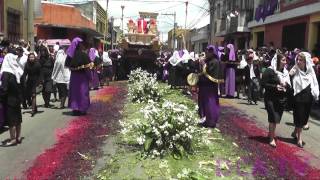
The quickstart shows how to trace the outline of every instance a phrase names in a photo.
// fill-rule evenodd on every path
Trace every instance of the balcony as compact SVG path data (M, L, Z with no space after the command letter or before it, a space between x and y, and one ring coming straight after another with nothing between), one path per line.
M222 18L221 21L220 27L220 31L218 32L222 32L226 30L226 21L227 23L226 18Z
M236 17L232 17L226 22L231 22L229 23L228 24L227 33L244 32L250 32L247 26L247 22L250 14L250 12L246 12L248 13L241 13L237 16Z

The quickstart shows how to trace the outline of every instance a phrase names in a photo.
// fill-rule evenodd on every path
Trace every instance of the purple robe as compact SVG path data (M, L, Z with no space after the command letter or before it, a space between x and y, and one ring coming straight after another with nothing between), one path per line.
M68 107L74 110L85 112L87 111L90 105L89 87L90 75L90 71L88 70L83 70L81 71L71 71L70 83L69 98Z
M225 92L227 96L229 96L234 97L235 91L235 69L233 68L226 68L226 72L225 87Z
M100 80L99 81L99 76L97 70L93 69L92 71L91 69L91 73L90 71L91 77L90 88L96 89L99 88Z
M96 69L92 69L91 72L91 77L90 88L96 89L99 88L99 82L100 84L99 77L98 73ZM96 57L96 49L94 48L90 48L89 53L89 58L91 62L95 62L94 61Z
M204 126L209 127L215 127L219 117L220 111L219 99L218 94L218 84L210 82L209 81L209 80L202 76L199 80L199 85L198 102L199 112L200 118L206 117L206 121L203 124Z
M179 56L181 59L184 54L184 51L183 50L179 50L178 52L179 54Z
M169 76L169 72L168 67L169 69L169 63L166 63L163 68L163 73L162 80L164 81L168 80Z
M231 66L227 66L226 69L225 89L225 92L227 96L234 97L235 91L235 68ZM232 44L228 44L227 47L228 48L230 49L229 56L229 61L235 61L235 55L234 46Z

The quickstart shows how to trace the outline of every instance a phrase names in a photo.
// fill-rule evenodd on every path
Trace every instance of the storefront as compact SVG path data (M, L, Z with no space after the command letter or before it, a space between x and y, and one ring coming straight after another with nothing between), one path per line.
M263 26L259 27L257 27L252 29L251 32L251 36L250 47L253 48L261 47L265 45L265 27Z
M315 13L317 14L312 14L310 17L309 29L308 44L308 48L309 50L313 50L316 44L320 44L320 13Z

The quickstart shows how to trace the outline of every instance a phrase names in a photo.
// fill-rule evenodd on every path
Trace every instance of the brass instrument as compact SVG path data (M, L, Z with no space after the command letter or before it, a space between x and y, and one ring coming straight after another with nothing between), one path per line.
M218 84L224 83L224 79L217 79L213 77L208 74L206 69L207 67L207 66L205 63L204 65L201 73L190 73L187 77L187 81L190 86L196 86L199 81L199 79L200 75L204 75L211 81Z
M75 71L76 71L89 68L92 69L94 68L94 63L90 63L88 64L79 66L74 68L70 67L70 70Z

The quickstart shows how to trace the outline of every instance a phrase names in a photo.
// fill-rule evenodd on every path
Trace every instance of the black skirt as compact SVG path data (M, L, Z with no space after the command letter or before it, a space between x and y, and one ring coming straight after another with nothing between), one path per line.
M68 93L67 84L63 83L57 83L56 85L58 89L59 96L60 100L62 98L64 98L68 96Z
M14 106L16 107L10 106L6 106L5 115L5 124L6 124L10 127L16 126L22 123L22 118L21 107L19 106Z
M294 121L295 127L299 128L303 128L307 123L309 118L312 103L295 103L293 110Z
M42 92L49 93L53 93L54 92L53 81L54 80L48 80L44 82L43 83L43 88Z
M279 124L281 120L283 113L285 104L277 98L265 98L265 107L267 111L268 115L268 122L270 123L274 123Z
M301 92L294 96L294 100L293 113L295 127L300 128L301 128L307 124L309 117L311 109L313 97L312 98L311 89L309 85L308 87L302 90Z

